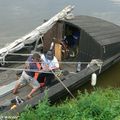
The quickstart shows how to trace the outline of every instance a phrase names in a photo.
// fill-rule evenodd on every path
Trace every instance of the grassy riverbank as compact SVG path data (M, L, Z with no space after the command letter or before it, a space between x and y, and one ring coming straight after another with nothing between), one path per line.
M37 120L120 120L120 89L116 89L108 88L110 89L106 89L102 90L103 89L98 89L89 94L90 93L86 92L84 93L86 94L78 93L78 97L74 100L67 100L62 103L63 104L50 106L46 98L44 101L44 102L39 103L39 104L36 109L30 108L29 109L27 108L25 112L21 113L20 120L28 120L26 119L32 120L36 119Z

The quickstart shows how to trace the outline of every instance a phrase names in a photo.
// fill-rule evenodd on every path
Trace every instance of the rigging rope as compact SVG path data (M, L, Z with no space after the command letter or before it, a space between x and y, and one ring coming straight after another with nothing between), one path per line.
M35 72L44 73L42 72L47 73L52 73L49 71L36 70L25 69L15 68L9 68L11 67L8 68L4 67L0 67L0 70L8 70L17 71L21 71L25 70L23 71Z
M67 64L75 64L79 63L84 64L88 64L92 62L69 62L71 61L66 62L62 61L64 62L58 62L64 64L64 63ZM25 63L27 61L3 61L6 63ZM96 63L102 64L104 62L98 62ZM30 62L28 63L32 63L34 62ZM41 63L43 62L39 62L37 63ZM1 60L0 62L1 64Z
M14 56L18 55L23 56L29 56L34 54L28 54L16 53L8 53L8 55L14 55L12 56L16 55Z
M4 70L13 71L26 71L33 72L46 73L51 73L51 71L47 71L39 70L32 70L28 69L16 68L12 68L8 67L10 68L6 67L8 68L4 67L0 67L0 70ZM73 71L69 71L69 73L76 74L78 74ZM60 71L62 71L61 69Z

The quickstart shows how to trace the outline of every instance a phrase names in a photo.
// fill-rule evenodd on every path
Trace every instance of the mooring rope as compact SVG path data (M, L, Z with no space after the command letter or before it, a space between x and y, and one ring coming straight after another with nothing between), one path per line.
M61 80L55 73L52 69L51 71L55 76L58 80L68 92L75 100L75 98L74 96L69 89L67 87Z

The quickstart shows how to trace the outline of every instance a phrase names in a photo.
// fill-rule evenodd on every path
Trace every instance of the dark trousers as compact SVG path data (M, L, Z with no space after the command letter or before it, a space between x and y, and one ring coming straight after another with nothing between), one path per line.
M45 81L45 85L48 86L51 84L51 80L54 79L54 74L52 73L40 73L38 77L38 82L41 83Z

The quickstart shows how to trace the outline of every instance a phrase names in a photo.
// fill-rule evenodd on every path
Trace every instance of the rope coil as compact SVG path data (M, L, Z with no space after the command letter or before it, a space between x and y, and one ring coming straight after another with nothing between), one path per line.
M103 62L99 59L95 59L91 60L91 62L87 65L87 69L88 68L94 69L92 68L91 67L91 66L96 65L99 67L99 73L100 73L102 68Z

